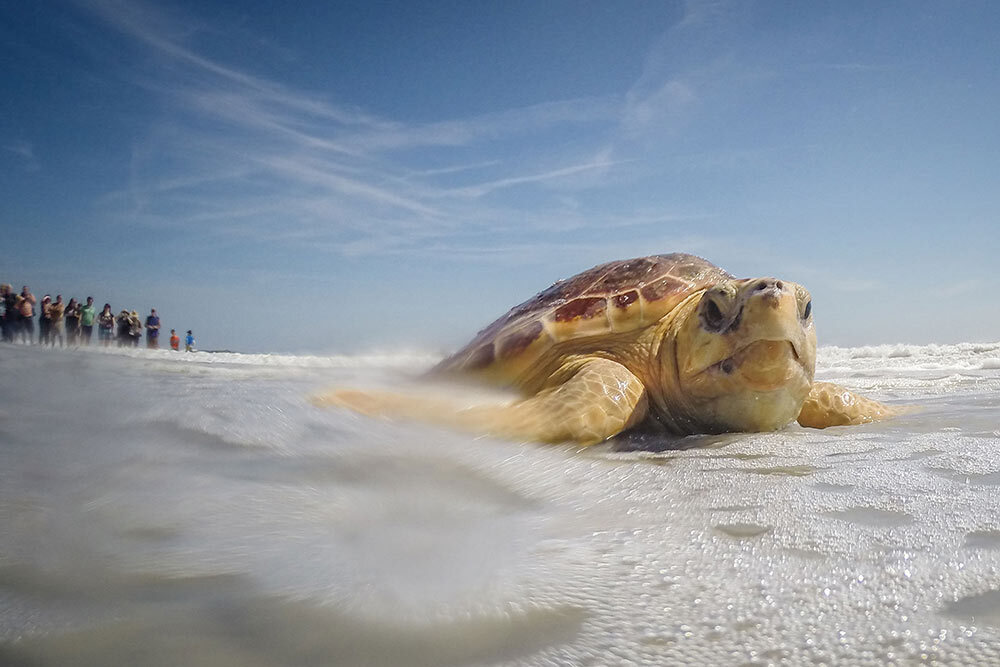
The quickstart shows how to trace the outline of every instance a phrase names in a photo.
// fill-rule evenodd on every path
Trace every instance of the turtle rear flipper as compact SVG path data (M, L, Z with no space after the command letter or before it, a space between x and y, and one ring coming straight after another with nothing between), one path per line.
M878 421L900 414L902 410L856 394L845 388L831 383L815 381L804 403L797 422L804 427L821 428L842 425L855 425Z
M342 390L314 396L312 400L315 405L345 407L369 416L397 417L461 428L478 434L545 442L560 442L571 441L586 445L596 444L615 435L641 421L647 413L645 388L637 377L620 364L604 359L592 359L578 365L562 383L547 388L532 396L506 404L461 407L456 402L436 397L396 394L391 392Z

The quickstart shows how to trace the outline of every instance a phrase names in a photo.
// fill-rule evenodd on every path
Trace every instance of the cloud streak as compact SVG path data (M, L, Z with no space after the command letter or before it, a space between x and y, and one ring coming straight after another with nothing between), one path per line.
M604 158L579 164L566 166L540 173L509 177L458 189L451 192L475 198L481 197L498 190L526 184L541 183L562 179L591 171L604 171L617 165L632 161L628 160L609 161Z
M128 187L103 199L121 214L121 223L183 227L207 240L240 236L250 241L296 245L308 238L316 251L382 254L440 248L456 253L457 230L505 234L510 241L532 230L606 228L609 216L579 203L601 191L609 177L643 171L642 136L673 124L700 100L695 85L676 72L664 74L650 64L638 82L622 95L550 101L476 116L415 124L378 116L284 84L201 53L194 45L200 33L221 31L141 2L93 0L80 5L103 24L138 47L144 56L122 67L121 75L160 99L165 116L136 144ZM675 217L668 212L651 215L647 210L616 213L617 225L635 228ZM552 136L568 136L574 140L553 143ZM524 201L531 201L531 215L524 213ZM431 242L451 235L454 243Z
M28 171L36 171L40 169L41 165L36 157L33 145L27 141L19 140L10 143L4 146L4 151L16 157L24 169Z

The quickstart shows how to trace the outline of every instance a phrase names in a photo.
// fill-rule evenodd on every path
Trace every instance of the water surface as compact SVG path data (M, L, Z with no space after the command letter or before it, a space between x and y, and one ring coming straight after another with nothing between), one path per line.
M792 426L778 433L667 439L631 437L586 450L471 437L427 426L376 420L309 405L309 393L336 385L396 386L433 361L417 357L312 357L0 347L0 663L42 665L509 665L903 663L935 659L952 664L998 664L1000 656L1000 344L820 349L817 374L881 399L918 405L921 411L881 424L814 431Z

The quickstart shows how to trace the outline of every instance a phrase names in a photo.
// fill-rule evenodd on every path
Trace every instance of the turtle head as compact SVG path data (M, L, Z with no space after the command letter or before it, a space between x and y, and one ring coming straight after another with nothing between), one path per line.
M816 342L810 293L802 286L773 278L756 278L720 282L693 299L685 314L676 324L674 349L677 389L682 412L703 431L763 431L781 428L796 418L811 387L814 375Z

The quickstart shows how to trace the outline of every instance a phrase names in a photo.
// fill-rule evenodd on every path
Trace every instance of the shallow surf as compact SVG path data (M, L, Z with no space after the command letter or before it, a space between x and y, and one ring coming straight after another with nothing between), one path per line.
M1000 651L1000 344L971 344L820 349L816 374L882 400L919 406L918 411L885 423L814 431L793 426L776 433L669 439L633 436L584 450L471 437L428 426L377 420L309 405L309 393L334 386L398 386L435 361L423 354L319 357L0 347L0 663L39 665L434 665L783 664L904 664L935 660L949 664L998 664Z

